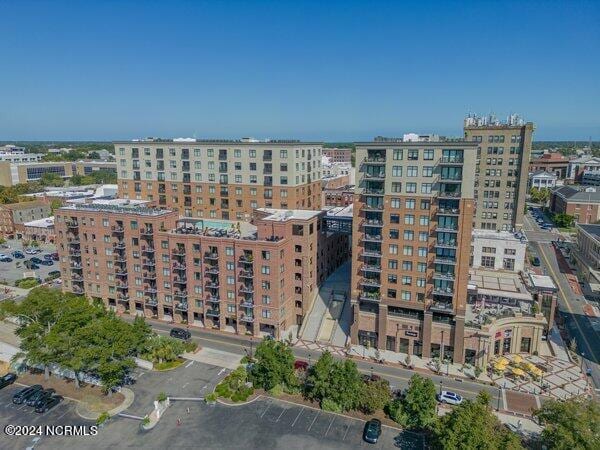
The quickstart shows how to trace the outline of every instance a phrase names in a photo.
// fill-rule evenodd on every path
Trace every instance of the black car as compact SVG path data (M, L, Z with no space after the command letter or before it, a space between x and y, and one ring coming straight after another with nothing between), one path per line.
M26 403L29 407L30 406L36 407L37 406L47 399L47 398L52 396L55 392L55 390L50 388L51 389L47 389L39 391L38 391L33 395L27 399Z
M15 382L17 378L17 375L13 373L8 373L6 374L0 378L0 389L1 389Z
M42 390L44 388L40 385L32 385L34 386L27 387L20 390L14 395L12 400L14 404L21 404L26 401L29 397L33 395L37 392Z
M191 334L188 330L180 328L172 328L170 332L171 337L183 340L188 340L191 338Z
M0 262L12 262L13 260L13 259L7 256L3 256L5 257L0 258Z
M366 422L363 434L363 438L366 442L374 444L378 442L378 439L381 434L381 421L377 419L372 419Z
M54 261L59 261L60 259L58 253L57 254L56 252L51 254L51 259Z
M42 259L41 259L37 257L33 257L29 260L33 263L39 264L42 263Z
M61 272L58 270L53 270L55 271L51 271L48 273L48 277L55 278L59 278L61 276Z
M21 259L25 258L25 255L20 251L13 251L11 254L14 258Z
M57 405L63 400L63 396L50 396L37 406L35 408L35 412L40 413L44 413L51 409Z
M31 270L39 269L39 265L35 263L30 260L26 260L24 263L25 267Z
M47 266L52 266L54 264L52 260L50 259L46 259L42 261L39 264Z

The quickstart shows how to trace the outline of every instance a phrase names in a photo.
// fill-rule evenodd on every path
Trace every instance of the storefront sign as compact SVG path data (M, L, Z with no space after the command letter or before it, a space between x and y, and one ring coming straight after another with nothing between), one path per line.
M417 335L419 334L415 331L412 331L406 330L405 333L406 336L415 337L419 336Z

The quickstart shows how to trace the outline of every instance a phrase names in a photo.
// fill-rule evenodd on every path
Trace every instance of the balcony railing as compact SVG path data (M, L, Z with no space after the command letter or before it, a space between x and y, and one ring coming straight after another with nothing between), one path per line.
M464 163L464 158L462 157L458 157L442 156L439 161L439 164L444 165L460 165Z
M439 191L437 197L440 198L445 199L443 198L453 199L460 198L461 196L461 192L459 191L447 191L441 190L443 191Z
M143 277L145 279L149 279L151 280L156 279L156 272L144 272Z
M148 286L144 288L144 292L150 294L156 294L157 292L157 288Z
M359 299L363 301L377 302L381 302L381 297L380 293L361 292L359 296Z
M187 311L188 309L188 303L186 302L179 302L175 305L175 309L182 311Z
M243 285L240 288L240 292L245 293L246 293L250 294L254 292L254 290L253 286L249 286Z
M177 248L172 250L172 255L178 257L184 257L186 253L184 248Z
M187 291L175 291L174 296L174 297L179 298L186 299L188 295Z
M380 212L384 210L384 206L383 203L379 204L368 204L364 203L361 207L362 212L363 211L370 212Z
M119 250L124 250L126 247L126 245L124 241L119 241L115 243L113 243L113 248Z
M215 290L219 288L219 284L218 283L208 282L205 285L206 288L210 289Z
M450 215L455 216L460 214L460 212L459 208L443 208L439 207L437 211L437 214L442 215Z
M155 251L154 247L150 246L142 246L142 253L151 254L155 252Z
M242 322L253 323L254 321L254 317L250 315L243 315L238 319Z
M124 283L122 284L117 284L116 287L118 290L124 290L128 289L128 284Z
M67 227L70 228L78 228L79 226L79 225L78 221L74 220L69 220L65 222Z
M455 275L451 273L444 273L434 272L433 276L432 277L433 279L442 280L454 281L455 279Z
M218 310L214 310L211 309L207 310L205 314L208 316L213 317L219 317L220 315L220 311Z
M127 270L125 269L118 269L116 270L115 271L115 275L120 277L127 276Z
M207 302L212 303L219 303L220 301L220 299L218 297L214 296L208 296L206 299Z
M369 250L365 250L362 252L362 256L365 257L371 257L380 258L382 257L382 253L381 251Z
M365 188L363 191L363 195L372 196L383 196L384 194L384 189Z
M447 258L441 257L437 257L434 259L434 263L437 264L446 264L455 265L456 263L456 259L454 258Z
M435 286L432 292L435 295L450 297L454 296L454 292L452 288L436 288Z
M374 272L379 273L382 271L381 266L371 265L363 265L361 268L362 271L367 272Z
M174 277L173 283L176 284L180 285L188 283L187 282L187 278L185 277L176 277L175 279Z
M436 241L435 246L435 247L442 248L456 248L457 246L457 242L455 241Z
M368 173L364 173L364 179L367 180L375 180L384 181L385 179L385 172L380 172L378 173L372 173L374 174Z
M241 262L247 264L253 264L253 257L249 255L240 255L239 260Z
M186 264L178 263L174 263L173 266L173 270L180 271L185 271L186 269Z
M254 308L254 306L255 306L253 302L242 301L241 304L242 307L247 308Z
M381 282L378 280L370 278L364 278L360 280L359 284L363 286L370 287L377 287L377 288L381 287Z
M130 298L129 295L125 295L121 294L117 295L117 301L129 302Z
M149 227L145 227L147 228L141 228L140 231L140 235L147 236L151 236L155 233L154 232L153 228Z
M142 265L146 267L155 267L156 265L155 261L151 259L144 259Z
M361 239L363 240L361 241L370 242L368 241L375 242L381 242L382 240L382 236L380 235L376 235L364 234Z
M383 222L382 220L372 219L366 219L360 224L364 227L381 227L383 226Z
M363 165L385 165L386 163L386 158L384 157L377 157L371 156L373 157L367 157L360 163Z
M218 266L210 266L206 269L205 273L211 275L217 275L219 274L219 270Z
M452 303L440 302L434 302L430 304L429 309L434 311L445 312L452 312L453 308Z
M156 298L146 297L144 301L146 305L153 307L154 307L158 305L158 301Z
M112 228L112 232L116 234L120 234L124 233L124 228L121 226L113 226Z
M246 270L241 270L239 275L241 279L242 278L252 279L254 277L253 272L254 271Z

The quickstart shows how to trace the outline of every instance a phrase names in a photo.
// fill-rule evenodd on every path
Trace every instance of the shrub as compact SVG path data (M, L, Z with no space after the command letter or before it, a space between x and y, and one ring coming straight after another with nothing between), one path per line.
M228 386L225 382L221 382L216 386L215 390L215 394L219 396L220 397L226 398L230 398L232 395L232 393Z
M284 390L281 384L276 384L272 389L268 391L269 394L275 397L279 397L283 394Z
M334 401L327 398L326 398L321 401L320 407L325 411L338 413L342 413L342 407Z
M150 422L149 416L147 415L143 418L142 423L142 425L148 425Z
M101 425L110 419L110 415L105 411L106 412L102 412L96 421L96 425Z
M157 401L162 402L166 401L167 400L167 396L165 392L160 392L157 396Z
M198 343L193 341L189 341L185 343L185 351L189 353L191 353L195 352L198 348Z
M205 401L208 402L215 402L217 399L217 395L215 392L211 392L205 396Z
M16 286L20 288L27 289L33 288L39 284L39 282L36 278L28 277L30 278L25 278L16 282L15 285Z

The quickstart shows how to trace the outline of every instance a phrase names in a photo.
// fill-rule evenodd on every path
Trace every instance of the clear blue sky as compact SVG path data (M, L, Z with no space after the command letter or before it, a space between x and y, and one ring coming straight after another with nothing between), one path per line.
M427 2L281 1L114 1L84 2L0 0L0 139L125 139L147 136L176 137L267 137L336 140L369 139L378 134L397 135L410 131L460 135L464 113L471 111L484 114L492 111L503 117L513 111L536 123L536 139L600 139L600 2L512 1Z

